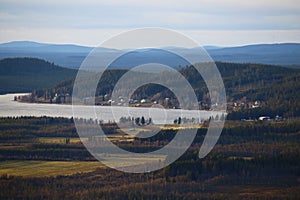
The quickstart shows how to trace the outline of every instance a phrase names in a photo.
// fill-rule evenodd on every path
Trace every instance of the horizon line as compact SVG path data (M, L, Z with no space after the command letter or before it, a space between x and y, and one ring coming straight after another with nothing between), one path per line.
M257 43L251 43L236 45L222 45L212 44L202 45L204 46L199 45L199 47L212 47L221 48L240 47L250 46L261 45L273 45L292 44L300 44L300 40L299 42L286 42L282 41L284 42L275 42ZM23 42L34 43L44 45L69 45L81 47L92 48L97 48L97 46L82 45L82 44L71 43L65 42L67 43L62 42L54 43L48 42L44 42L29 40L10 40L12 41L8 41L0 42L0 45L3 45L12 43ZM176 47L175 45L174 47Z

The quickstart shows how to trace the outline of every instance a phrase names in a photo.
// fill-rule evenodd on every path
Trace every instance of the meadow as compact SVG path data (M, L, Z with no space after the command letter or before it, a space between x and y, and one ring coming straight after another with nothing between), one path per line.
M97 169L97 168L101 168L105 167L101 162L95 161L66 161L27 161L21 160L23 161L4 161L0 162L0 176L11 176L34 177L51 177L71 175L78 173L85 173L93 171Z

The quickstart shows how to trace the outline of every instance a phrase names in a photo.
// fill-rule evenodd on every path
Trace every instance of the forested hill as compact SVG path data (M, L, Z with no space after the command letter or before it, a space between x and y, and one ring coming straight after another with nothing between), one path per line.
M228 104L229 109L239 111L232 115L236 119L251 117L257 117L261 115L272 115L270 116L282 115L286 117L300 116L300 70L298 69L270 65L254 64L247 64L227 63L217 62L216 64L224 81ZM206 85L194 68L190 67L181 68L179 71L189 82L194 88L202 109L206 109L210 107L210 100ZM159 102L165 98L169 98L172 106L176 106L176 102L170 91L163 87L158 85L146 85L138 89L134 94L133 98L138 99L146 99ZM105 72L98 85L96 95L101 96L107 94L109 99L115 85L118 80L127 70L109 70ZM53 89L35 91L35 96L42 97L47 93L52 96L56 93L62 95L66 93L71 94L74 80L70 79L57 84ZM260 102L259 108L253 109L249 109L256 101ZM157 76L158 79L162 74L151 74L151 76ZM236 103L240 105L235 108L231 107ZM128 80L129 82L135 80Z
M221 63L216 63L223 79L227 96L228 106L230 110L234 110L237 112L233 112L228 116L230 119L253 118L257 118L263 115L273 116L280 115L286 117L300 117L300 70L295 68L289 68L271 65L251 64ZM182 70L182 73L189 77L194 87L198 88L199 92L205 91L205 86L202 80L195 81L195 73L193 68L189 67ZM253 109L251 107L255 101L261 102L257 108ZM205 97L205 92L202 96ZM234 107L234 104L239 105ZM201 95L199 96L201 100Z
M48 88L53 87L58 83L66 79L74 78L77 72L77 70L68 69L60 67L54 64L41 59L33 58L9 58L0 60L0 94L7 93L25 92L29 92L34 89Z
M290 68L271 65L255 64L247 64L229 63L217 62L216 64L224 81L226 92L229 98L239 99L246 95L252 100L259 99L267 99L263 95L266 89L276 90L281 91L280 86L281 88L288 84L289 84L287 92L298 88L298 80L300 76L300 70L296 68ZM119 69L121 70L113 69L105 71L101 79L97 89L97 95L101 95L110 93L113 90L114 86L118 80L127 70ZM191 66L179 69L179 71L189 82L198 93L198 98L201 99L203 94L204 96L206 91L206 86L203 80L197 71ZM140 98L149 98L156 95L160 92L157 85L150 86L139 88L140 95L139 93ZM62 88L70 94L71 94L74 80L68 79L70 80L63 81L56 85L54 91L52 88L51 91L59 92ZM159 74L149 74L153 76L161 77L161 73ZM131 82L135 80L127 80ZM163 87L159 88L163 90Z
M300 116L300 70L295 68L290 68L270 65L254 64L247 64L227 63L217 62L216 64L220 72L224 82L228 101L232 105L235 103L242 105L231 109L239 111L235 115L231 115L236 119L244 117L256 117L263 114L270 115L275 115L279 114L287 117ZM53 97L56 93L63 96L67 94L72 94L73 83L76 75L76 70L63 68L47 61L34 58L13 58L0 60L0 93L33 92L33 96L40 97L47 96L46 93ZM192 66L179 69L179 72L188 80L195 90L202 109L206 109L210 107L210 100L205 83ZM139 100L144 98L150 101L155 101L159 102L165 98L169 98L172 106L176 106L176 102L170 91L163 87L156 85L147 85L138 89L134 94L134 98ZM98 85L97 91L96 95L101 96L108 94L108 99L118 79L127 71L123 70L112 69L105 72ZM243 109L251 106L255 101L261 102L259 109ZM157 74L150 75L158 77L164 74L159 73Z

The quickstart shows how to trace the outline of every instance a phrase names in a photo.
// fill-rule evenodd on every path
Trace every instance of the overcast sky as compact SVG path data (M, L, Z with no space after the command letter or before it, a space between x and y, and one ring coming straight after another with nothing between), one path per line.
M25 1L19 0L0 0L0 43L18 40L28 40L40 42L55 43L70 43L83 45L96 46L108 38L125 30L147 27L158 27L172 29L183 33L193 38L201 45L233 46L258 43L267 43L300 42L300 5L299 0L189 0L172 0L168 1L154 0L149 1L137 0L108 0L104 1L100 0L78 1L59 0L43 1L29 0Z

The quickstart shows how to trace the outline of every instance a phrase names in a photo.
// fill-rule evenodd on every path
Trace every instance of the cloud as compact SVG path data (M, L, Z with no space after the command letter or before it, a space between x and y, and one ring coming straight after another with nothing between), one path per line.
M179 30L216 31L240 31L271 30L275 31L282 30L300 30L300 5L297 0L287 0L283 1L275 0L254 0L250 1L230 0L225 1L221 0L168 0L164 1L156 0L147 1L133 0L119 0L101 1L97 0L81 1L64 1L58 0L44 1L26 0L28 1L10 0L0 0L0 25L2 30L2 37L9 38L9 35L3 35L4 34L16 30L23 30L23 32L19 32L20 39L25 38L24 34L38 32L43 32L43 30L70 31L74 31L90 33L92 31L116 30L146 27L162 27ZM53 37L53 35L48 35L48 37Z
M215 29L227 27L229 29L252 29L265 27L265 29L291 29L300 28L300 24L292 23L293 19L300 20L300 4L293 0L279 1L275 0L255 1L247 1L229 0L225 1L215 0L193 1L195 0L180 1L182 0L162 1L155 0L149 1L132 0L126 1L117 0L107 1L61 1L55 0L38 2L33 0L25 1L13 1L2 0L0 11L1 15L8 16L1 18L0 22L2 27L14 26L31 27L45 27L96 28L117 28L149 26L166 26L170 28L177 28L202 29L211 28ZM275 20L275 15L287 19L284 22ZM273 16L274 20L270 22Z

